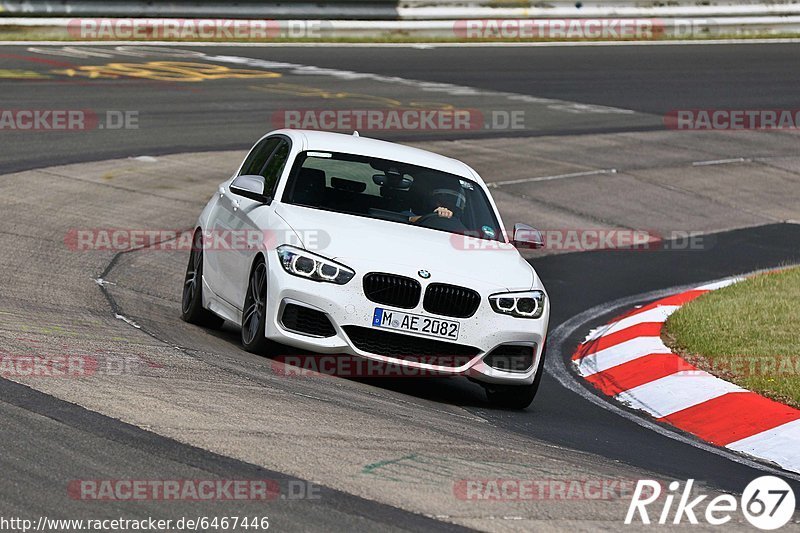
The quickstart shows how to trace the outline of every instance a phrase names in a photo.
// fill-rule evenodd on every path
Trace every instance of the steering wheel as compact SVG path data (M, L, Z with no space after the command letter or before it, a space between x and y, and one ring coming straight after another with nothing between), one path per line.
M436 213L430 213L420 217L416 223L417 225L429 228L455 232L461 232L466 231L466 227L460 222L460 220L454 217L449 218L441 217Z

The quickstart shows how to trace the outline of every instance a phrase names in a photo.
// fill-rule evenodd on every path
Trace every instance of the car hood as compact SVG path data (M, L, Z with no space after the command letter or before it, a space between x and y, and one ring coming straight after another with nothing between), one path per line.
M275 211L297 234L306 249L341 262L360 271L389 271L416 277L421 269L431 273L431 281L471 283L501 290L525 290L541 285L533 269L511 244L468 238L446 232L388 221L285 204L280 204Z

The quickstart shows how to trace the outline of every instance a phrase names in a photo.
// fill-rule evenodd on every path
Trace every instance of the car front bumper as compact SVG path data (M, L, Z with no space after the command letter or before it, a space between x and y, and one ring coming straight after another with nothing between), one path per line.
M402 375L413 376L433 375L444 376L465 376L484 383L525 385L533 382L540 361L547 332L549 312L549 300L545 299L545 311L540 319L524 319L498 314L491 309L488 300L489 290L481 291L481 302L475 314L471 318L462 319L428 313L422 307L422 301L414 309L402 309L375 303L367 299L362 288L362 275L358 274L345 285L317 282L288 274L274 261L269 269L266 337L277 342L319 354L347 354L385 363L409 370ZM458 366L442 366L418 360L388 356L359 349L343 328L350 326L386 331L371 324L377 307L392 311L415 314L459 323L459 335L456 341L393 330L391 332L409 338L409 345L414 337L444 341L475 348L476 354L458 359ZM286 304L293 304L319 311L327 317L336 333L329 337L316 337L286 329L281 320ZM494 368L483 359L494 349L505 344L519 345L535 347L532 365L525 371L511 371ZM402 267L395 267L392 273L413 277L417 273L404 271Z

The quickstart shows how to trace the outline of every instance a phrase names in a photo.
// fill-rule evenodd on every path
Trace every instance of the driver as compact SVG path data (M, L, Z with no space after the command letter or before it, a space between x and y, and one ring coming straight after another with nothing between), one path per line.
M444 188L440 188L432 191L431 196L434 205L436 206L432 213L442 218L451 218L456 214L459 218L466 204L466 197L463 192ZM413 215L409 217L409 222L416 223L425 215Z

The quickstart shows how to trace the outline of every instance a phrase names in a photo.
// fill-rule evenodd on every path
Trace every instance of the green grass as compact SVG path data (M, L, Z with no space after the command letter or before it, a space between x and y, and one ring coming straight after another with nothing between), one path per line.
M796 267L782 271L755 276L742 282L707 293L684 306L668 318L664 334L665 341L672 349L697 366L746 388L800 408L800 268Z

